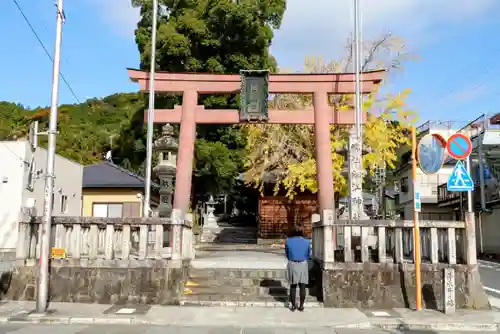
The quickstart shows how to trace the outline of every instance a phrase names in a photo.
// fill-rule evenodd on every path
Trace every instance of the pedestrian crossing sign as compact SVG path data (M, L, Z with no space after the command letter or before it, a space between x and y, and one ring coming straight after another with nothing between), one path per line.
M453 191L458 192L473 191L474 187L473 181L470 175L466 169L462 161L459 160L456 164L448 180L447 185L447 191Z

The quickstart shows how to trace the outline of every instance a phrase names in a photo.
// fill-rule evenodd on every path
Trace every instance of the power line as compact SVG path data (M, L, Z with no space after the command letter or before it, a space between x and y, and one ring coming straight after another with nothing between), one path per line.
M17 154L17 153L12 150L5 142L1 141L0 142L5 148L19 160L24 163L27 164L28 162L26 161L18 155Z
M19 0L13 0L14 3L22 16L34 35L40 45L41 46L53 64L54 60L52 56L41 39L33 26L25 14L18 1ZM77 102L78 103L80 103L80 99L77 96L75 92L69 83L66 79L62 72L58 72L61 78Z

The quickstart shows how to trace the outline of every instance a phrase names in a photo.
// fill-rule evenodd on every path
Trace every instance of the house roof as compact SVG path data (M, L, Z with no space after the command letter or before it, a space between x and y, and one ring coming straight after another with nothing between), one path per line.
M144 178L137 175L110 162L106 161L104 162L84 167L83 176L83 187L86 188L144 188ZM159 185L153 184L154 188Z

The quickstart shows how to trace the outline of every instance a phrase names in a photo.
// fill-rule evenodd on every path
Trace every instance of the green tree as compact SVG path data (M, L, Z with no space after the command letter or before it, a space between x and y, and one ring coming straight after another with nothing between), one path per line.
M276 69L276 61L270 54L269 49L273 36L273 30L280 27L286 4L286 0L238 0L159 0L159 11L157 37L156 70L173 72L239 73L240 69ZM242 170L245 138L238 126L230 126L203 125L198 127L194 168L194 188L202 189L206 192L228 191L233 184L235 178ZM141 18L135 33L141 61L140 69L149 69L151 53L152 0L133 0L131 4L140 8ZM200 96L200 102L207 108L237 108L237 96L222 94L220 95ZM175 101L170 98L171 108ZM163 102L157 102L157 108Z

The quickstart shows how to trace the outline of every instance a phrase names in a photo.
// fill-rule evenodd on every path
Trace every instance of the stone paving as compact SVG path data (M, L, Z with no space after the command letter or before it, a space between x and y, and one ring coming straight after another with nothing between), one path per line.
M354 329L336 329L328 328L318 329L296 328L292 329L288 328L277 328L273 329L258 327L249 328L227 327L210 327L206 328L192 327L164 326L141 325L135 326L113 325L37 325L10 324L6 325L0 325L0 334L30 334L34 333L41 334L161 334L165 333L172 334L386 334L393 333L438 334L444 332L428 331L414 331L384 330L370 329L366 330ZM476 332L454 332L454 334L461 334L474 333Z
M119 333L144 333L143 330L133 331L142 328L152 328L156 326L172 329L169 333L196 333L220 333L369 333L399 333L395 330L410 333L438 333L445 331L456 333L472 331L497 332L500 324L500 313L479 311L458 311L453 315L445 315L441 313L427 310L419 312L403 309L376 311L361 311L357 309L331 309L323 308L307 309L303 312L291 312L285 308L263 308L259 307L247 308L223 307L172 307L149 305L140 306L134 305L111 305L64 303L51 303L48 314L41 315L34 313L35 304L31 302L6 302L0 305L0 324L21 326L20 330L33 325L61 325L57 328L70 328L63 325L82 326L74 328L88 331L82 333L114 333L91 326L102 325L127 325L127 331ZM74 333L67 331L52 331L51 334L64 333ZM30 330L18 333L31 333Z

